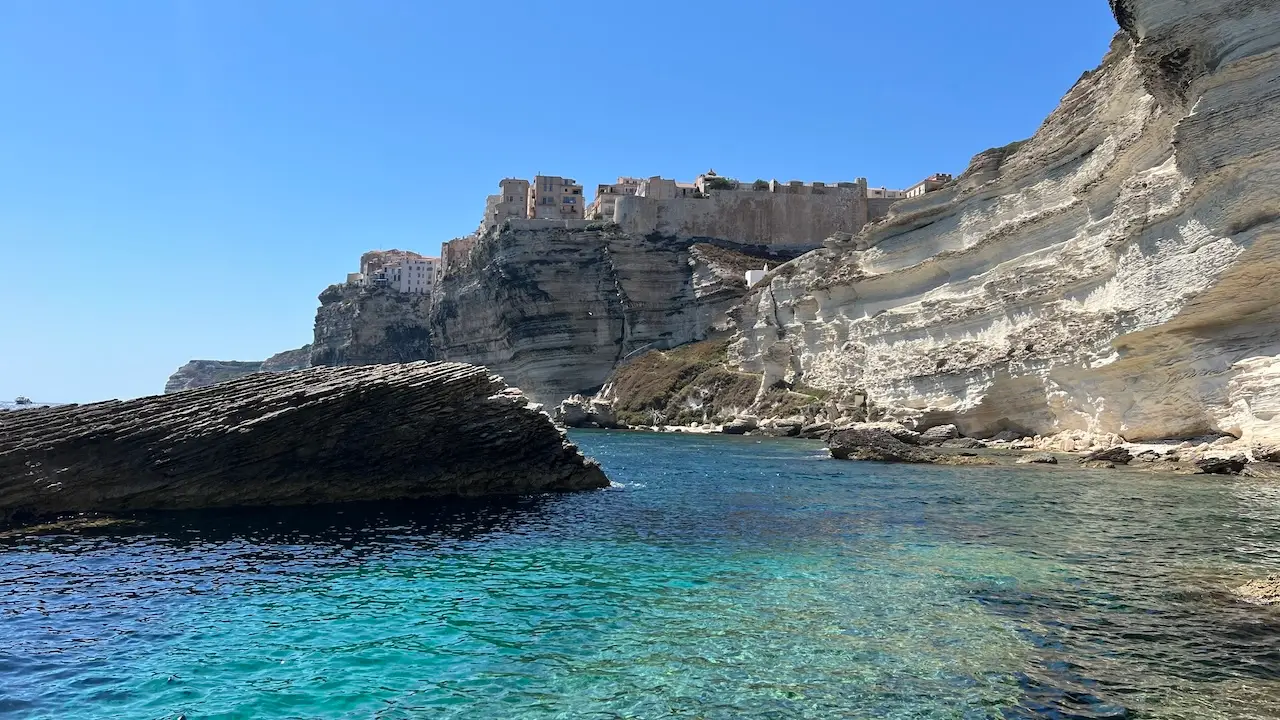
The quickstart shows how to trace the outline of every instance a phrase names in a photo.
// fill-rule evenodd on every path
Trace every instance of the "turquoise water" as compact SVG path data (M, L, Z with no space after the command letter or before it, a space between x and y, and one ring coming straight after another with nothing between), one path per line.
M593 432L574 436L619 485L596 493L453 504L428 510L398 507L247 513L202 513L144 517L139 526L0 540L0 716L19 718L1000 718L1280 718L1280 612L1239 604L1222 590L1242 577L1280 568L1280 486L1250 481L1151 477L1115 471L887 466L826 460L817 443Z

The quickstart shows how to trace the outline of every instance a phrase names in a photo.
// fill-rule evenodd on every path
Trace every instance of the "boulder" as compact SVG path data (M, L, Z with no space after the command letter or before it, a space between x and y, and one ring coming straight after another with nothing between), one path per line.
M621 426L617 419L612 401L597 398L593 398L588 405L589 418L599 427L604 428L617 428Z
M959 429L954 424L945 424L936 426L929 428L920 434L917 442L921 445L939 445L946 441L960 437Z
M564 427L575 428L617 428L622 427L617 421L615 412L611 401L597 398L588 399L581 395L574 395L560 402L553 414L553 418L556 422Z
M939 447L950 449L981 449L987 447L985 442L971 438L954 438L942 442Z
M752 416L741 416L726 424L721 429L722 434L739 435L743 435L750 431L755 430L758 426L758 419Z
M1045 452L1033 452L1022 456L1015 461L1019 464L1058 464L1057 458L1052 454Z
M1113 462L1105 460L1092 460L1085 459L1081 460L1081 467L1088 469L1113 469L1117 466Z
M834 431L827 438L828 448L832 457L838 459L868 460L888 462L933 463L939 456L934 452L906 444L898 439L887 429L867 424Z
M1090 453L1081 459L1080 463L1099 462L1126 464L1132 459L1132 455L1129 450L1122 446L1115 446Z
M798 437L802 429L802 425L798 423L792 423L780 422L759 428L755 433L771 437Z
M899 441L908 444L915 445L919 443L920 433L910 429L897 422L868 422L866 423L855 423L854 425L845 427L876 429L886 432Z
M832 423L823 421L825 422L818 422L803 426L800 432L799 437L811 439L822 439L833 427Z
M1235 455L1229 458L1213 457L1207 457L1194 461L1201 473L1210 474L1239 475L1245 468L1247 461L1243 455Z
M590 414L587 400L581 395L574 395L562 401L557 407L553 415L554 420L564 427L579 428L590 427L589 420Z
M1275 463L1280 463L1280 446L1274 445L1262 445L1252 448L1252 453L1255 460L1260 462Z
M990 442L1012 442L1020 440L1024 437L1021 433L1009 430L1005 430L997 433L987 440Z
M1245 465L1244 469L1241 471L1241 475L1246 477L1273 480L1280 479L1280 463L1268 462L1252 462Z
M545 415L529 408L528 399L482 367L455 363L418 362L399 365L322 367L290 372L250 374L205 388L137 399L0 414L0 523L60 513L247 506L272 506L581 490L607 487L608 480L596 464L586 460Z

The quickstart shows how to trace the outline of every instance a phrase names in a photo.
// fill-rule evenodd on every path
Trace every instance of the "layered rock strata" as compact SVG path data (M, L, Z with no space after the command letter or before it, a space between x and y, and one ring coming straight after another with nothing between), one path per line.
M771 254L767 249L694 239L628 235L615 225L599 224L584 229L526 223L509 224L479 239L469 253L465 267L450 267L440 285L430 321L434 351L439 359L482 364L510 379L540 401L553 405L572 395L598 391L617 362L652 348L667 348L705 338L726 320L726 313L746 292L743 268L781 263L790 257Z
M429 324L431 296L421 293L403 293L388 287L340 285L331 285L319 295L320 305L316 314L310 363L316 366L333 366L399 363L436 359L432 348Z
M255 372L285 372L310 367L311 344L297 349L278 353L261 362L241 361L192 360L181 367L168 378L164 390L165 394L212 385Z
M1280 440L1280 285L1272 281L1280 265L1280 3L1267 0L1112 0L1121 31L1100 67L1084 75L1031 139L977 155L966 173L946 189L897 203L888 218L780 268L736 315L738 334L731 353L737 367L762 375L762 390L782 381L801 382L838 393L862 393L883 415L926 426L954 422L964 434L982 436L1005 428L1044 436L1067 431L1137 440L1225 432L1249 442Z
M0 520L67 512L283 505L578 490L605 487L609 483L597 465L588 461L525 397L482 368L460 364L420 362L400 365L322 368L286 373L258 373L188 392L137 399L0 414Z

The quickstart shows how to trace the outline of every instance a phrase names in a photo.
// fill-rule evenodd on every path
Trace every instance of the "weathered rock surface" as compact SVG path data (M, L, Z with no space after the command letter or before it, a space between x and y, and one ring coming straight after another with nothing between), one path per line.
M864 460L888 462L917 463L934 463L938 458L939 454L906 443L896 438L886 429L864 425L833 431L827 438L829 452L833 458L845 460Z
M922 445L940 445L946 441L955 439L959 437L959 432L956 426L952 424L945 424L931 427L921 432L918 439L918 443Z
M552 417L561 426L573 428L593 428L612 429L622 427L618 422L610 401L594 398L587 398L581 395L574 395L561 402L554 411Z
M1094 462L1109 462L1113 463L1126 464L1132 459L1132 455L1128 449L1118 445L1117 447L1109 448L1092 452L1083 457L1080 461L1081 463Z
M1057 458L1052 454L1044 452L1036 452L1024 455L1015 461L1018 464L1058 464Z
M485 364L542 402L554 404L573 394L597 393L618 362L649 349L666 349L707 338L717 324L726 324L726 313L747 291L741 268L795 257L769 255L764 249L702 239L628 235L612 224L589 229L556 227L550 220L544 227L529 221L514 227L511 223L478 239L465 267L450 268L441 282L439 299L432 311L433 346L439 359Z
M1237 595L1249 602L1262 605L1269 605L1280 604L1280 574L1269 576L1265 578L1251 581L1235 589Z
M976 155L968 171L945 189L895 204L889 217L857 235L784 265L735 312L738 333L730 357L737 368L762 375L762 386L790 379L833 392L860 391L887 416L929 424L956 423L965 435L981 437L1005 426L1047 436L1070 428L1096 435L1114 433L1132 441L1225 431L1246 441L1280 442L1280 261L1280 4L1269 0L1116 0L1113 4L1122 29L1100 67L1084 75L1030 140Z
M939 447L951 449L981 449L986 447L986 443L972 438L953 438L940 443Z
M164 390L165 394L212 385L255 372L283 372L307 368L310 364L311 347L309 344L297 349L278 353L261 362L245 361L227 361L193 360L180 367L167 381Z
M249 375L209 387L168 395L0 414L0 521L64 512L280 505L604 488L608 482L598 466L585 460L543 414L528 407L528 400L481 367L450 363L414 363L402 365L312 369L288 373Z
M1204 474L1238 475L1244 470L1247 460L1242 454L1228 458L1214 457L1202 458L1194 462L1195 466Z
M311 364L315 366L363 365L410 362L436 359L432 347L429 323L431 296L420 293L403 293L388 287L364 287L340 284L329 287L319 295L320 304L315 320L311 357Z

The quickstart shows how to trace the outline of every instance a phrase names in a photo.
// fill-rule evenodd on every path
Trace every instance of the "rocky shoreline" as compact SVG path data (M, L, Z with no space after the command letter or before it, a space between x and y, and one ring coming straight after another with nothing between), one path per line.
M1007 430L985 438L964 437L954 424L937 425L918 431L896 422L814 421L799 417L761 419L745 414L725 423L630 425L619 422L610 400L574 396L563 402L552 414L557 424L566 428L627 430L641 432L714 435L721 434L825 441L833 458L844 459L959 465L1006 464L1048 465L1073 464L1092 469L1112 469L1122 466L1156 472L1180 474L1242 475L1252 477L1280 479L1280 447L1245 443L1230 434L1134 443L1113 434L1093 436L1073 431L1049 436L1029 436Z
M204 388L132 400L0 413L0 523L21 522L67 513L318 504L581 490L608 487L608 481L597 464L584 458L537 406L484 368L464 364L419 362L400 365L314 368L292 372L252 374Z

